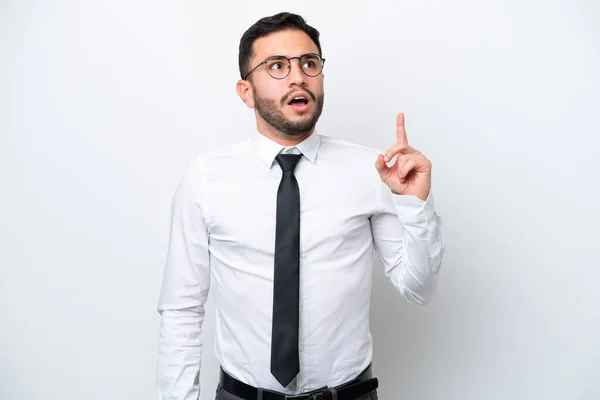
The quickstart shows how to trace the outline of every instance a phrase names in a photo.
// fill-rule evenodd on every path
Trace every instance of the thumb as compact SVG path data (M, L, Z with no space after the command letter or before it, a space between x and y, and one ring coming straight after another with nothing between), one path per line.
M379 174L382 178L387 175L387 173L389 170L389 168L384 161L383 155L382 154L378 154L375 166Z

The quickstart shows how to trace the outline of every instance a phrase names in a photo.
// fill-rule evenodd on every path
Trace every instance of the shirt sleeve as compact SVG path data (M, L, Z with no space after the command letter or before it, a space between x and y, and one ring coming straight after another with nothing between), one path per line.
M413 195L395 195L382 181L378 188L378 196L381 211L371 217L371 226L374 245L376 251L384 266L385 273L397 289L410 303L419 304L426 304L431 301L437 288L439 273L445 249L445 245L441 227L442 221L436 212L432 192L429 193L428 198L424 201Z
M158 347L157 372L157 387L159 400L197 400L200 392L199 378L202 349L201 333L205 312L204 306L208 295L210 283L210 271L208 247L208 236L205 224L202 206L202 190L203 186L201 161L197 160L189 167L174 193L171 208L170 237L158 307L161 318Z

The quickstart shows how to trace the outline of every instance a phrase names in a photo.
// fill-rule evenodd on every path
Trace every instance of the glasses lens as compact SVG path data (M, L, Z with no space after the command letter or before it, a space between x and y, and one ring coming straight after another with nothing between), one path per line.
M273 57L266 62L266 67L268 72L273 78L280 79L284 78L288 74L290 66L289 62L286 58L282 57Z
M303 56L301 60L301 64L302 68L306 75L311 76L315 76L319 75L322 69L322 60L320 56L316 54L308 54Z

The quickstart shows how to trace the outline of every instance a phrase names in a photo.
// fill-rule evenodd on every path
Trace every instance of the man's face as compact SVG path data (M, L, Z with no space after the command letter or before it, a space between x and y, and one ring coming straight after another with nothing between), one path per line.
M298 59L292 59L289 75L282 79L276 79L270 76L265 65L260 65L250 76L254 101L254 107L260 124L266 124L280 133L289 136L302 136L312 132L321 114L324 100L323 83L323 74L313 77L308 76L300 69L300 63ZM318 47L307 34L301 31L288 30L274 33L258 39L254 43L254 51L255 55L249 63L252 68L269 57L274 56L298 57L308 53L318 53ZM292 101L295 97L303 95L307 98L307 103L300 101Z

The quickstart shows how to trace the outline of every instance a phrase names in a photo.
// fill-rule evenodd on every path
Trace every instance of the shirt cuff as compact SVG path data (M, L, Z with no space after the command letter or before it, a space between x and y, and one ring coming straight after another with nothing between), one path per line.
M391 193L393 203L397 214L404 225L416 225L422 227L429 226L434 220L441 225L441 218L436 214L434 200L432 191L431 189L426 200L423 200L414 195L400 195Z

